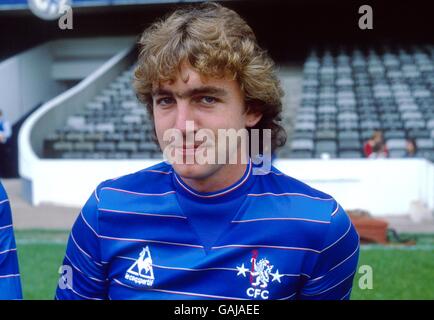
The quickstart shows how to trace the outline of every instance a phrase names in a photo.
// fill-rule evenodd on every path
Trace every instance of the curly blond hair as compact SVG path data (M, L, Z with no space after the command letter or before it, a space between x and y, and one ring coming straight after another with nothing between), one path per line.
M281 117L283 91L275 72L274 63L265 51L259 46L252 30L242 18L234 11L212 2L207 2L199 5L177 10L160 20L154 23L144 31L139 42L140 53L137 66L134 73L134 86L138 99L147 106L149 114L153 117L152 104L152 90L153 84L173 80L183 61L187 62L199 73L204 76L217 78L227 76L237 80L245 97L246 112L262 113L262 119L252 128L246 129L271 129L272 151L286 143L286 132L280 124Z

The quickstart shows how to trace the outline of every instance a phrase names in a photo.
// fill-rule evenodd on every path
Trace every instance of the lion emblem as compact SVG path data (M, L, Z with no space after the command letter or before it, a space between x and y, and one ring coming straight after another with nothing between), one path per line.
M251 276L256 277L255 282L251 282L253 286L258 286L259 284L261 288L266 288L268 285L269 280L269 276L273 268L273 267L267 259L263 258L257 262L256 258L252 258L251 260L254 271L252 273L251 271Z

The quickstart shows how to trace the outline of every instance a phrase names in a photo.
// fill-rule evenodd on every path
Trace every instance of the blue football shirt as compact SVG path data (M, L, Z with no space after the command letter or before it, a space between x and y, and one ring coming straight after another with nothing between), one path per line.
M250 162L243 177L233 185L217 192L200 193L186 185L169 164L164 162L139 172L103 182L98 186L82 209L71 231L63 264L70 270L62 275L55 299L345 299L349 299L359 255L359 237L348 216L334 198L280 172L274 167L264 175L252 175L253 164ZM220 210L222 219L217 219Z
M7 195L1 183L0 184L0 300L13 299L22 299L22 294L16 246L13 229L11 210Z

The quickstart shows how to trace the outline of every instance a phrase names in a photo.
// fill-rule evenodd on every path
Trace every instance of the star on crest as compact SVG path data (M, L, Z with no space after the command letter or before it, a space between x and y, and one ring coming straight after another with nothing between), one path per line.
M272 277L272 282L274 281L278 281L280 284L281 282L280 278L284 276L281 273L280 275L278 270L277 268L275 273L270 273L271 276L272 274L273 279Z
M244 263L243 263L240 268L239 266L236 267L238 271L237 276L242 275L244 276L242 277L246 277L246 272L250 271L248 270L250 269L245 268Z

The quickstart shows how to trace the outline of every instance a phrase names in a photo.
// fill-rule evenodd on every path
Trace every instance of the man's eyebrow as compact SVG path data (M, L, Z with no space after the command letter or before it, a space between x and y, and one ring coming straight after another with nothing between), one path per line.
M210 94L218 96L225 96L227 95L227 91L225 89L212 86L205 86L203 87L195 88L187 91L185 94L185 95L190 96L192 96L200 94Z
M227 95L227 91L225 89L212 86L204 86L202 87L190 89L185 92L181 94L182 93L173 92L169 90L161 88L158 88L152 91L152 95L154 96L163 95L174 95L178 97L178 98L189 97L194 96L200 94L211 94L213 95L222 97Z

